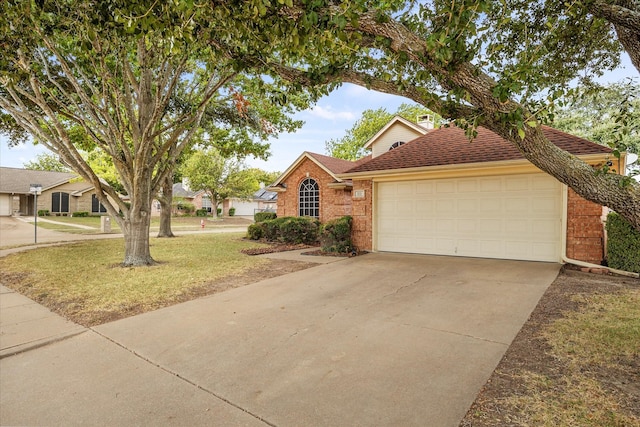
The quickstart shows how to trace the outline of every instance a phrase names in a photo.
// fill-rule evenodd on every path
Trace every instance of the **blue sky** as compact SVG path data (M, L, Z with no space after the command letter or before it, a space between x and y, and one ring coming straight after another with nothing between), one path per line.
M290 134L282 134L276 139L271 139L271 155L268 161L263 161L250 158L246 160L249 166L256 167L269 171L284 171L304 151L326 154L325 149L325 142L331 139L339 138L345 134L361 116L364 110L385 107L390 112L394 112L404 102L412 102L404 98L371 91L361 87L349 84L345 84L327 96L323 97L313 108L297 113L295 117L306 122L297 132ZM17 147L9 148L6 138L0 137L0 166L21 168L24 163L34 159L39 153L48 152L44 147L28 143ZM627 77L637 77L638 73L632 65L625 53L622 67L598 79L603 83L620 81Z

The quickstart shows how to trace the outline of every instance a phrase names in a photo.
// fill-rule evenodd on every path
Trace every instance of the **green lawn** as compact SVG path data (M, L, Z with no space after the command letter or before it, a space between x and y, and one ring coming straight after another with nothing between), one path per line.
M37 301L70 319L85 325L93 325L132 314L151 310L187 299L200 289L214 285L220 280L239 275L265 264L269 260L240 253L240 249L265 246L258 243L242 240L243 234L230 233L182 236L172 239L151 239L151 252L158 265L138 268L123 268L119 266L124 256L122 239L96 240L54 247L50 247L14 254L0 259L0 279L2 283Z
M95 234L100 233L100 217L82 217L60 216L48 216L43 219L65 224L67 225L49 223L45 221L39 221L37 226L51 230L82 234ZM249 222L236 217L228 217L220 218L208 217L204 218L200 217L172 217L172 231L194 231L201 228L201 220L205 218L206 226L210 227L214 226L241 225ZM151 220L151 231L157 231L159 228L160 218L154 216ZM115 233L119 233L120 229L116 221L111 219L111 230ZM72 225L81 225L94 228L92 229L87 229L75 227Z

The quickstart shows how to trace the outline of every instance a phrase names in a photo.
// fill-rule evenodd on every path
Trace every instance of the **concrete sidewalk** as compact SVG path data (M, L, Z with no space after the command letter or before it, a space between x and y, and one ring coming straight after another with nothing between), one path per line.
M86 328L66 320L28 298L0 285L0 359L5 357L49 344L85 332Z
M239 425L304 426L349 425L457 426L477 394L550 283L556 278L560 265L542 263L388 254L370 254L326 264L94 328L78 335L0 360L0 424L95 425Z

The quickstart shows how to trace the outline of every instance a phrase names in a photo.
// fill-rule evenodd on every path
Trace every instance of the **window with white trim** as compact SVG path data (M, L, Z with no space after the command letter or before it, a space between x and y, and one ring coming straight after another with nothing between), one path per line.
M319 218L319 185L313 178L307 178L300 184L299 191L299 216L306 216L315 218Z
M405 143L404 141L399 141L395 142L390 146L389 151L390 151L401 146L402 145L406 144Z

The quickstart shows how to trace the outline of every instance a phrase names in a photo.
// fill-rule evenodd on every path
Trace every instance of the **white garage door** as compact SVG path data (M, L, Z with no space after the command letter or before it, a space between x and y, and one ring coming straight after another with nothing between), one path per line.
M0 216L10 216L12 213L12 196L9 194L0 194Z
M384 251L493 258L559 262L561 246L561 218L562 200L561 184L545 174L517 175L378 183L376 197L377 209L376 226L377 250Z
M232 204L235 209L235 216L253 216L258 207L256 202L246 201L234 200Z

